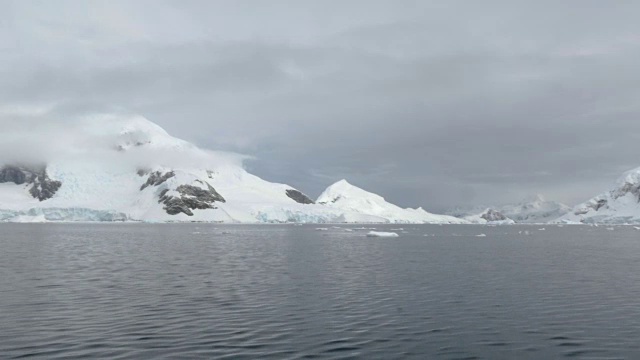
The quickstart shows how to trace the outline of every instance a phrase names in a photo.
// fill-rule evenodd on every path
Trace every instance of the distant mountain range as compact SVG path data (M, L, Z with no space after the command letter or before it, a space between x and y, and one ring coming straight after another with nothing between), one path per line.
M455 209L447 212L447 214L468 220L473 223L495 223L499 224L518 223L546 223L555 220L564 215L572 209L568 206L558 202L545 200L542 195L537 195L531 198L525 199L521 202L517 204L504 205L498 206L488 206L476 207L468 209Z

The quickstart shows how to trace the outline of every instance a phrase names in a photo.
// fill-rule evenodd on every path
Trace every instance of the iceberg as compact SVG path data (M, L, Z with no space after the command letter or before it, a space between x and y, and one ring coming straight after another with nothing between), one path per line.
M393 232L383 232L371 231L366 234L366 237L385 237L383 238L392 237L399 237L399 235L397 233Z

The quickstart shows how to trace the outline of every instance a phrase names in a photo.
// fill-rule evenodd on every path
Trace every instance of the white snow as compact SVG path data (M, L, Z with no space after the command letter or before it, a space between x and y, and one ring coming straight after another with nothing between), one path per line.
M574 207L569 213L556 220L557 222L566 223L576 223L595 224L599 223L608 224L640 224L640 167L623 174L614 184L610 190Z
M399 235L397 233L393 232L385 232L371 231L366 234L367 237L399 237Z
M378 222L401 223L416 223L459 224L468 223L467 221L449 216L432 214L420 208L414 209L409 208L405 209L399 207L386 201L383 197L364 190L351 184L345 180L340 180L327 188L317 199L317 203L333 209L344 211L354 214L358 214L378 218Z
M505 218L504 220L497 220L489 221L483 216L488 213L492 209L488 208L479 213L463 217L467 221L474 224L500 225L508 225L515 224L515 221L509 218Z
M571 208L559 202L545 200L540 194L533 197L523 200L519 203L506 205L483 207L476 207L469 209L455 209L449 212L449 214L468 220L473 223L484 224L488 222L481 217L491 208L505 216L509 220L489 223L497 225L516 223L536 223L540 224L552 221L567 213Z

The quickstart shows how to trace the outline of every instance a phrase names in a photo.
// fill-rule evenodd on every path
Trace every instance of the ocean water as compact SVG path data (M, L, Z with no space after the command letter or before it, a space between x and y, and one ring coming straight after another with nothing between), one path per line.
M399 238L367 238L358 226L342 226L319 232L316 226L271 225L139 224L0 224L0 359L25 358L58 359L112 358L117 359L484 359L640 359L640 232L631 227L547 226L365 226L399 233Z

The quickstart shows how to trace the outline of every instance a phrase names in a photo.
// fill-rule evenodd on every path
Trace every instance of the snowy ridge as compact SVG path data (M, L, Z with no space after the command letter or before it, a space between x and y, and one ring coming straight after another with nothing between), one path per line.
M477 214L473 215L465 216L464 219L472 223L477 224L506 225L515 224L515 221L505 216L498 211L494 210L490 208L488 208L483 211Z
M399 223L427 223L450 224L461 224L468 222L464 220L449 216L432 214L420 208L416 209L404 209L387 202L383 197L366 191L349 183L345 180L340 180L326 189L318 198L316 202L331 208L349 212L358 213L375 216L386 219L390 222Z
M541 224L553 221L569 212L571 208L561 203L547 200L542 195L537 195L531 198L525 199L517 204L513 204L498 206L475 207L470 209L454 209L447 214L466 219L474 223L486 223L482 218L489 210L494 211L511 220L516 223L537 223Z
M366 223L466 223L466 221L447 216L431 214L421 209L403 209L387 202L381 197L341 181L329 187L316 203L301 192L288 185L268 182L244 170L241 155L203 150L190 143L173 137L160 127L141 117L94 116L80 121L68 131L70 135L51 147L60 150L42 166L6 163L0 165L0 221L31 222L64 221L226 222L247 223L275 222L318 223L343 222ZM321 200L325 198L337 199L329 203Z
M508 205L498 208L499 212L518 223L546 223L554 220L570 211L570 207L562 203L546 200L542 195L537 195L531 199L525 200L519 204L515 205Z
M640 224L640 168L636 168L625 173L615 183L611 190L594 197L587 201L574 207L569 213L557 219L557 222L574 223L595 223L618 224Z

